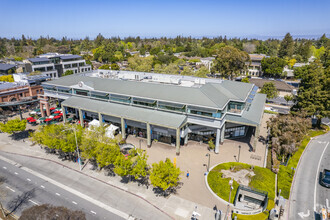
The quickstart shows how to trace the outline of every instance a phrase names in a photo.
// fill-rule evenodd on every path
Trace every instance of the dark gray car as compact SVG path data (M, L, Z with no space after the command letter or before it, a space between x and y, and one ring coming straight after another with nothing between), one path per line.
M330 188L330 170L324 169L322 173L321 172L321 177L320 184L328 188Z

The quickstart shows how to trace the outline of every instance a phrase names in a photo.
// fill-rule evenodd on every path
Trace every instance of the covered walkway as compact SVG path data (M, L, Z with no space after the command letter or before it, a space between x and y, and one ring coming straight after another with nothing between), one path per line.
M105 117L110 116L115 118L120 119L121 125L121 130L123 138L127 137L126 136L126 131L128 123L132 121L142 123L146 129L147 137L147 145L151 147L151 138L153 130L153 127L160 127L165 128L164 131L167 129L174 130L176 139L175 142L177 155L181 154L180 153L180 143L181 137L185 137L187 135L183 130L187 120L187 116L183 115L170 113L161 111L156 111L152 109L135 107L130 105L125 105L112 103L90 99L83 98L77 97L71 97L62 102L62 107L65 120L66 116L66 107L74 108L78 110L79 117L81 122L83 121L85 112L87 111L97 113L100 122L103 123Z

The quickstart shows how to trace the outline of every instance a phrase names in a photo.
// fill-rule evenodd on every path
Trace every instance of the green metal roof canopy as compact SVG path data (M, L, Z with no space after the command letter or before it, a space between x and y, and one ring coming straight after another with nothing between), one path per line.
M117 117L121 117L132 120L151 124L174 129L182 127L182 126L186 121L187 116L173 113L169 113L150 109L112 103L90 99L77 97L71 97L67 99L61 104L64 106L75 108L88 111L95 112Z

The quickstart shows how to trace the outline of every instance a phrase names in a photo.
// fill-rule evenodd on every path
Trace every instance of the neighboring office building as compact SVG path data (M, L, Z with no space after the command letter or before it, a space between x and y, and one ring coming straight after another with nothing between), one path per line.
M15 73L16 67L15 65L3 63L0 63L0 75L6 75L10 74Z
M152 139L175 145L177 154L180 154L180 145L186 145L189 140L200 141L206 143L212 139L216 144L215 152L219 153L219 145L227 138L235 138L254 135L252 146L255 148L266 98L265 94L257 94L257 87L252 84L229 81L221 81L217 83L207 83L198 87L188 87L157 83L109 79L84 76L69 76L43 83L45 100L50 97L62 100L62 106L63 112L70 112L79 117L81 122L85 119L91 120L95 118L99 119L101 123L106 122L120 126L123 137L128 133L137 135L147 138L147 145L151 146Z
M246 62L247 68L248 69L241 72L242 75L257 76L262 76L263 74L261 66L261 60L267 56L263 54L249 54L249 55L251 62Z
M92 70L90 65L86 65L85 60L81 56L77 55L52 53L42 54L35 58L30 58L24 61L26 64L26 68L27 72L40 71L44 75L49 76L52 78L57 78L59 77L68 70L72 70L74 74L79 73L88 72Z
M55 67L54 63L52 63L49 59L41 57L38 57L34 58L30 58L24 61L26 64L26 68L27 72L32 72L39 71L43 75L49 76L51 78L58 78L58 73Z
M43 87L41 86L41 82L45 82L45 81L50 79L50 77L40 75L32 76L28 76L28 73L21 73L17 74L13 74L13 79L14 77L15 82L11 83L7 82L0 82L0 103L5 102L11 102L30 99L37 98L37 95L43 94Z
M216 57L206 57L204 58L200 58L200 62L197 62L196 65L203 65L208 68L209 72L211 69L211 68L213 65L215 58Z

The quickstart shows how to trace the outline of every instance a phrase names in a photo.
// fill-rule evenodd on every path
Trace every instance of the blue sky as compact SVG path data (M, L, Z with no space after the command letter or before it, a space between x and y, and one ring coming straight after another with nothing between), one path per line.
M47 35L57 38L64 36L71 38L83 38L88 35L92 39L99 33L106 37L117 36L140 36L144 37L175 36L179 35L196 37L207 36L218 36L222 35L242 37L247 36L282 36L289 32L294 35L319 35L326 33L329 38L330 30L330 0L213 0L194 1L178 0L161 1L155 0L119 0L115 1L109 0L56 0L52 1L44 0L0 0L1 10L0 37L19 37L23 34L34 38Z

